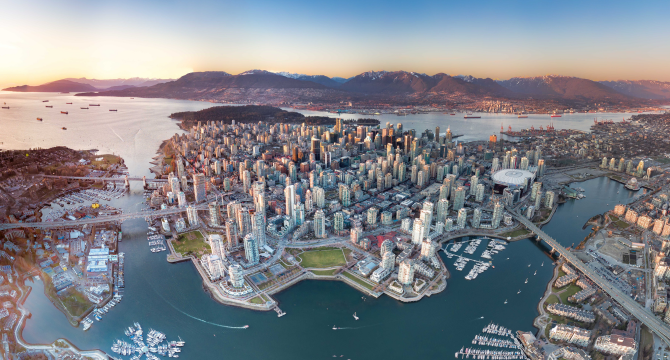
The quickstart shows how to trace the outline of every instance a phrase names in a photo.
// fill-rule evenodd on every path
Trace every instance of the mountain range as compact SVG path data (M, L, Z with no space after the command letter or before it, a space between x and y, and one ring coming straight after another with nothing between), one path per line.
M465 75L451 76L442 72L434 75L404 71L369 71L350 78L332 77L260 70L249 70L236 75L221 71L192 72L175 80L165 79L144 79L140 78L105 80L68 78L37 86L21 86L3 89L7 91L32 91L83 92L77 95L102 96L156 97L221 101L240 101L273 102L282 101L331 102L336 101L387 100L415 102L440 101L456 96L462 96L470 98L534 99L557 100L567 102L638 102L644 100L670 100L670 82L645 80L635 81L624 80L599 82L581 78L555 75L532 77L516 77L506 80L496 80Z
M110 79L102 80L82 78L67 78L35 86L23 85L2 89L3 91L26 92L76 92L107 91L120 90L135 87L144 87L151 86L173 80L171 79L155 79L139 78L138 77L127 79Z

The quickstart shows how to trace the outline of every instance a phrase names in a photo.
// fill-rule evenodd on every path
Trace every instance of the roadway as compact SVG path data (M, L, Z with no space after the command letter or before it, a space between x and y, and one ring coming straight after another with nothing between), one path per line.
M525 226L543 240L556 251L566 260L591 280L595 284L610 296L631 314L647 326L663 340L666 344L670 345L670 327L637 302L604 279L570 252L562 246L555 240L536 226L529 220L515 212L506 206L507 211Z
M124 177L85 177L69 176L47 175L40 175L41 177L50 178L66 179L83 180L93 180L114 181L124 181L127 179ZM148 182L167 182L167 179L146 179L147 183ZM128 177L127 180L130 181L144 181L145 179L141 178L135 177Z
M105 216L69 221L40 222L26 223L4 223L0 224L0 230L20 228L30 228L43 229L54 228L73 227L100 223L115 222L120 222L131 219L153 217L159 217L177 214L186 211L188 208L168 208L170 209L151 211L145 211L133 213ZM205 210L209 209L207 204L193 206L198 210Z

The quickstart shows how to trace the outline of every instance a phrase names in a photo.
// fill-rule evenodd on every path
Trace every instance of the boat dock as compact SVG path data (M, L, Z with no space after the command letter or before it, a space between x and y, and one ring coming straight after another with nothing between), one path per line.
M278 307L277 306L273 309L276 313L277 311L278 317L281 317L287 314Z

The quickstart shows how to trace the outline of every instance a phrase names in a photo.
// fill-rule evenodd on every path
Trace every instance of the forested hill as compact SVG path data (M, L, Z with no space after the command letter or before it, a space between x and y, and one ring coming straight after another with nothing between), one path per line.
M252 123L261 121L271 123L305 123L309 125L335 125L335 118L329 117L318 117L314 116L306 117L302 114L295 112L286 111L279 108L270 106L247 105L245 106L217 106L197 111L180 112L171 114L170 118L182 121L187 127L200 121L203 122L211 121L229 124L234 120L238 123ZM362 119L358 122L367 125L376 125L380 122L375 119Z

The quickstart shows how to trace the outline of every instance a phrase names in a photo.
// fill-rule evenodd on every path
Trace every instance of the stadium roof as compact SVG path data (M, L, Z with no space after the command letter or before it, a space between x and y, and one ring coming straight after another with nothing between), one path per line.
M514 169L503 169L493 174L492 178L495 183L502 184L510 186L523 186L525 179L531 179L535 177L535 174L531 172L526 170Z

